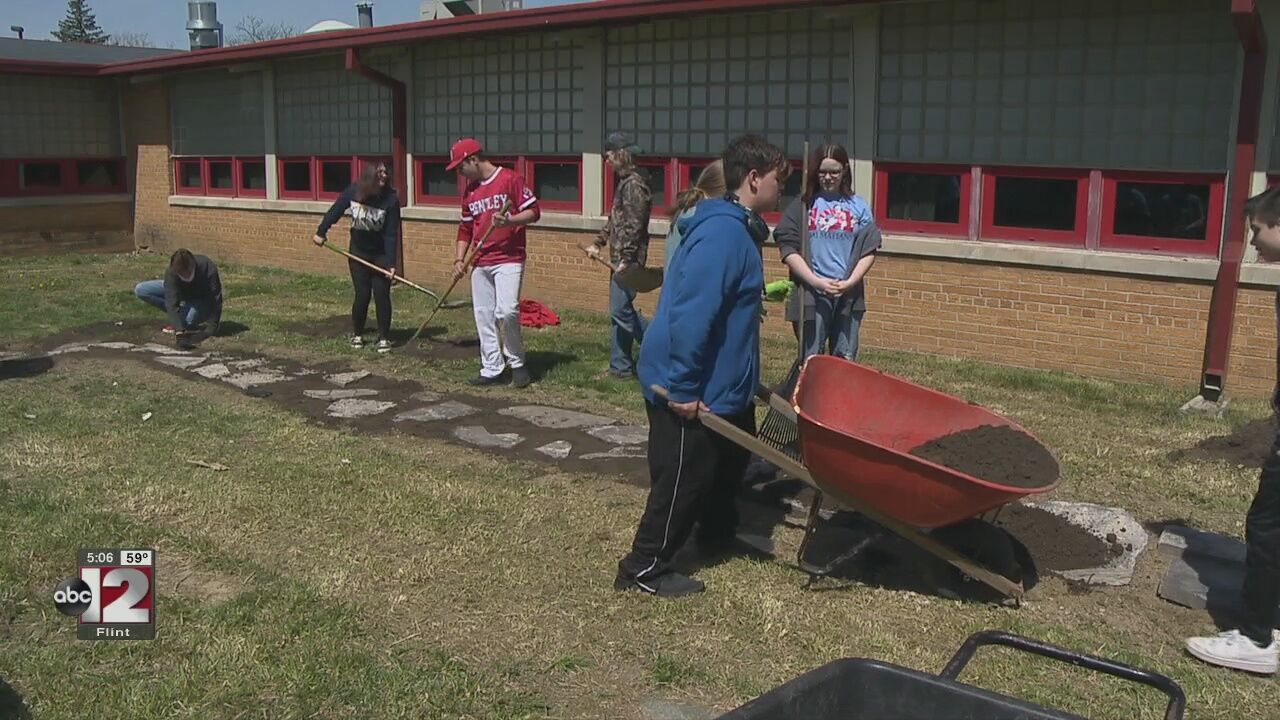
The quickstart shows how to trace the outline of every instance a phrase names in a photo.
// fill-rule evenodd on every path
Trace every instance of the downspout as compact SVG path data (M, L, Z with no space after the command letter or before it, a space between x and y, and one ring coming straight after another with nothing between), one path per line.
M1241 263L1246 246L1247 234L1243 213L1245 203L1250 194L1259 128L1265 70L1266 40L1262 22L1255 0L1232 0L1231 9L1232 17L1244 54L1234 159L1229 180L1229 201L1220 263L1210 305L1200 393L1203 400L1216 403L1223 393L1229 359Z
M375 83L389 88L392 94L392 130L391 145L393 182L400 198L402 208L406 203L405 193L407 191L406 146L407 114L407 95L405 83L369 67L362 63L358 49L349 47L346 51L345 68L362 76ZM402 220L398 248L398 256L395 261L398 275L406 276L404 261L404 237Z

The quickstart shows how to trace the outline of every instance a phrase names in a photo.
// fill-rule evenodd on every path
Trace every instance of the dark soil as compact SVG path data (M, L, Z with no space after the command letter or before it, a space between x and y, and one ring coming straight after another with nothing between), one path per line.
M1236 427L1230 435L1211 437L1201 441L1191 448L1176 450L1170 453L1168 457L1171 461L1197 460L1220 461L1235 465L1256 466L1260 467L1266 460L1271 447L1276 438L1277 426L1274 420L1268 418L1247 423Z
M995 524L1011 534L1026 547L1040 571L1061 571L1096 567L1104 565L1115 555L1123 553L1125 548L1119 541L1108 542L1054 514L1041 509L1019 504L1011 504L1002 509L996 519Z
M1005 426L981 426L934 439L911 450L911 454L980 479L1003 485L1022 488L1041 488L1053 484L1061 474L1058 463L1049 450L1029 435Z
M479 360L479 339L474 337L448 338L439 337L443 328L429 327L414 342L408 342L418 327L392 328L389 338L395 347L395 352L410 356L437 359ZM285 331L315 338L349 338L351 331L350 315L339 315L315 321L292 323L282 327ZM371 317L364 336L370 344L375 340L376 331Z

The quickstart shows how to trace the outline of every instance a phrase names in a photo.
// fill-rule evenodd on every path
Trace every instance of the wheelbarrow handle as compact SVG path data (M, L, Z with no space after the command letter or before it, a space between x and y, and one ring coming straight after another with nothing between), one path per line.
M1184 692L1176 682L1167 676L1107 659L1080 653L1020 636L1000 631L989 630L975 633L966 640L940 673L940 677L955 680L971 659L978 648L985 645L999 645L1042 656L1158 689L1169 698L1164 720L1182 720L1185 711L1186 699Z

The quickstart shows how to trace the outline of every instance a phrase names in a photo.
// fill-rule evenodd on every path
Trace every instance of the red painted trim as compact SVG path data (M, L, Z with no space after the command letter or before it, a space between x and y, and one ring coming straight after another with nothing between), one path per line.
M60 76L96 76L100 74L105 66L100 64L40 61L20 60L0 60L0 74L14 74Z
M610 24L632 20L714 13L734 13L752 10L804 6L872 4L883 0L686 0L677 3L666 0L602 0L591 2L465 16L454 18L305 35L242 46L233 46L108 64L100 67L100 73L107 75L164 71L260 60L295 55L416 42L436 38Z
M257 163L263 166L264 181L266 177L266 164L265 157L237 157L235 160L235 190L238 197L244 197L265 198L267 194L265 183L263 188L259 189L249 189L244 186L245 175L244 168L245 164L250 164Z
M204 168L201 158L189 157L173 158L173 184L175 194L184 195L204 195ZM183 175L182 170L184 165L195 165L199 170L199 185L192 187L183 185L182 180Z
M1221 259L1210 304L1201 381L1201 395L1210 400L1217 400L1224 389L1231 343L1240 267L1247 239L1243 211L1251 189L1261 110L1266 60L1266 43L1265 30L1254 0L1232 0L1231 13L1244 54L1234 158L1229 179L1230 203L1227 209L1227 227L1223 238ZM1280 372L1280 357L1276 371Z
M18 186L18 174L16 161L0 159L0 197L6 197L16 195Z
M317 173L315 158L311 157L280 157L277 161L277 174L278 196L283 199L301 199L312 200L316 199ZM308 168L309 187L306 191L288 190L285 186L285 164L306 163Z
M576 167L578 176L577 189L577 199L573 201L567 201L547 200L539 196L537 200L540 207L544 210L576 212L581 212L582 208L583 174L583 165L581 156L556 156L548 157L542 156L534 157L524 156L523 161L523 169L522 173L529 188L537 195L535 178L538 165L570 165Z
M451 196L429 195L423 191L426 186L424 166L431 165L447 166L449 160L447 156L431 156L429 157L415 157L415 195L414 200L415 204L459 207L462 193L464 189L460 174L454 173L456 190L456 194Z
M348 47L345 56L345 66L347 70L355 72L378 84L390 89L392 94L392 129L390 162L392 170L391 175L393 184L399 194L401 207L407 203L406 191L407 183L406 151L407 143L407 93L405 83L362 64L358 48ZM404 267L403 257L398 258L398 267ZM403 242L399 246L402 252Z
M1194 255L1217 256L1221 234L1225 188L1223 176L1207 174L1178 174L1145 172L1110 171L1102 173L1101 232L1099 245L1104 248ZM1186 184L1207 185L1209 189L1208 205L1206 209L1206 239L1201 241L1185 239L1141 236L1120 234L1115 231L1115 214L1117 203L1117 185L1122 182L1134 182L1160 184Z
M898 233L967 237L969 227L972 181L971 167L952 165L926 165L887 163L877 163L874 168L873 195L873 213L882 230ZM905 173L950 176L958 176L960 180L958 219L955 223L894 219L888 217L889 174L896 173Z
M982 209L980 225L980 237L984 239L996 239L1049 244L1083 246L1085 242L1087 223L1089 170L1027 168L984 168L981 184L982 198ZM997 179L1003 177L1014 177L1075 180L1077 184L1074 230L1069 231L1001 226L994 225Z
M231 157L202 157L202 166L204 185L204 194L213 197L235 197L238 184L238 177L235 160ZM212 167L215 163L228 165L231 172L231 186L227 188L217 188L213 187Z
M313 189L317 199L328 201L336 200L346 188L357 176L356 156L317 156L314 158ZM348 178L341 191L326 191L323 187L323 171L325 165L339 165L346 162L348 170Z

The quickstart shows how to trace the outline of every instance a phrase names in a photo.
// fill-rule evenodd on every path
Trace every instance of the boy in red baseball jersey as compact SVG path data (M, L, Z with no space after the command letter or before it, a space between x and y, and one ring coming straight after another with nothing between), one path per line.
M480 342L482 367L478 376L468 382L478 386L500 384L506 367L511 368L511 384L516 387L525 387L531 381L525 363L520 329L518 303L526 250L525 226L541 218L536 198L520 176L511 170L493 165L482 154L482 146L475 139L466 138L452 145L449 169L459 171L469 182L462 196L462 211L453 270L455 279L466 273L465 256L472 243L480 241L492 225L493 231L476 253L471 277L473 310ZM501 210L509 202L506 214Z

